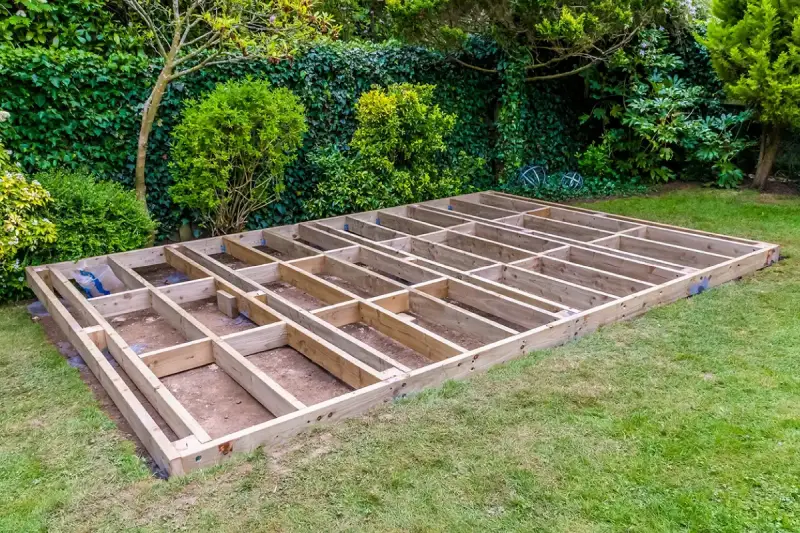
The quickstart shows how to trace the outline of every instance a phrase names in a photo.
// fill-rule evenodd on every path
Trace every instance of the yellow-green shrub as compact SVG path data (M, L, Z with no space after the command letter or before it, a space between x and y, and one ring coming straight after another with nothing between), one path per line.
M395 84L384 88L375 88L363 94L356 105L357 128L353 135L349 150L329 146L309 156L321 178L314 198L306 204L309 214L315 217L323 217L433 199L465 192L470 182L485 164L482 159L469 156L465 153L451 154L448 150L447 140L455 125L456 115L446 113L433 103L434 85Z
M56 239L56 229L54 224L43 215L47 205L51 202L51 195L36 181L29 181L20 173L8 169L0 171L0 247L0 301L17 298L25 290L24 267L37 252Z

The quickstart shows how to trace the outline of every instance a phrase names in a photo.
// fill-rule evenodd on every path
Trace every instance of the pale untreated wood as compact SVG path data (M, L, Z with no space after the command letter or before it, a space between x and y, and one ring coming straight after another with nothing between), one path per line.
M85 269L108 264L128 290L88 300L70 283L77 264L66 262L27 269L28 282L116 403L158 465L175 475L220 461L230 454L280 442L305 429L359 414L374 405L452 379L458 379L533 350L561 344L611 322L631 318L652 307L697 293L774 263L781 253L777 245L629 218L496 192L484 192L404 206L88 259L81 263ZM278 418L212 440L158 379L215 363ZM355 391L307 407L250 362L247 356L289 345ZM152 308L185 337L186 343L142 354L134 354L106 318ZM361 322L420 354L430 362L416 371L341 329ZM212 298L227 317L245 316L257 325L252 329L220 337L180 305ZM171 443L99 351L106 348L178 437ZM189 276L190 281L155 287L134 269L161 264L168 265ZM282 280L318 299L324 306L308 311L266 287ZM249 265L235 270L214 258L222 251ZM470 350L449 338L475 347Z

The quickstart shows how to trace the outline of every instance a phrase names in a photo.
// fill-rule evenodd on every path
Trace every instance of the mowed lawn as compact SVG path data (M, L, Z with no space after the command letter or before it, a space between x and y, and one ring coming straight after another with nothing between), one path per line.
M66 530L364 531L800 531L800 199L691 188L661 195L592 203L593 208L783 244L784 260L767 270L613 326L559 348L536 353L463 382L453 382L373 412L368 416L300 437L279 451L261 451L181 479L156 480L102 411L76 373L44 338L23 307L0 308L0 531Z

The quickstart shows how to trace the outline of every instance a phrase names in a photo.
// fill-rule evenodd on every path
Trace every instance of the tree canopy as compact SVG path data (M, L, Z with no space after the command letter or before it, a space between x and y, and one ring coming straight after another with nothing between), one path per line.
M362 25L379 17L393 35L400 36L409 41L453 52L465 46L473 36L488 37L524 67L526 80L550 79L574 74L605 60L630 41L643 26L664 12L664 0L517 0L386 0L384 7L370 0L366 0L371 18L365 14L365 8L357 9L350 0L347 11ZM466 65L494 72L493 66Z

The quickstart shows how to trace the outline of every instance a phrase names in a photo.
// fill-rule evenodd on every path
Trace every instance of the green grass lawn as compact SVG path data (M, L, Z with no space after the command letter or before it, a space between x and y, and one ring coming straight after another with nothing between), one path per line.
M780 243L786 258L773 267L693 298L651 311L637 320L614 325L560 348L539 352L463 382L454 382L295 441L280 452L259 452L181 479L156 481L103 413L73 368L47 343L22 306L0 309L0 531L135 529L139 530L434 531L442 530L641 531L800 531L800 204L800 199L691 188L654 197L611 200L590 204L597 209Z

